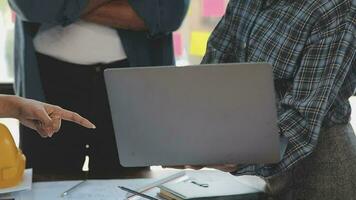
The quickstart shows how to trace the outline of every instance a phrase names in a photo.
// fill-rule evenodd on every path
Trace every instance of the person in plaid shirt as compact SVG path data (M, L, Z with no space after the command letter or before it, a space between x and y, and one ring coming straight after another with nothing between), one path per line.
M278 107L278 123L280 130L279 134L286 136L289 140L286 153L279 163L266 165L247 165L239 166L237 171L231 172L236 175L251 174L264 177L267 183L267 191L277 199L356 199L356 139L352 128L349 124L351 109L348 99L355 93L356 79L355 46L356 0L300 0L296 1L282 0L230 0L225 14L208 40L207 51L201 63L261 62L267 62L273 65L273 69ZM234 167L228 166L224 169L231 169Z

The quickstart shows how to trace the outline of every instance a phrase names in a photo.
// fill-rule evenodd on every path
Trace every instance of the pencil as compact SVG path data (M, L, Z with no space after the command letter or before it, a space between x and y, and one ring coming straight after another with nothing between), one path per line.
M120 189L125 191L136 195L147 199L154 200L158 200L158 199L147 195L142 193L137 192L128 188L120 186L117 187L120 188Z

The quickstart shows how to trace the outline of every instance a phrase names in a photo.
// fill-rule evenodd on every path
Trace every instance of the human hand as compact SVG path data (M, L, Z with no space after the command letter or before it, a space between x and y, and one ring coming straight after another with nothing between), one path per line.
M54 133L58 132L61 126L61 121L64 120L73 122L85 127L88 128L94 129L95 125L88 120L82 117L78 114L74 112L61 108L61 107L33 100L17 97L14 109L17 111L14 117L18 119L22 124L32 129L37 131L42 137L51 137Z

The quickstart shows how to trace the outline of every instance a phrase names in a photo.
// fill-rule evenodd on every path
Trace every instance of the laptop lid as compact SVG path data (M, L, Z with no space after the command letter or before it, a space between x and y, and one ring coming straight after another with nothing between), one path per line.
M279 136L277 126L277 117L272 70L272 66L265 63L253 63L249 64L215 64L180 67L153 67L131 68L109 69L104 72L120 161L123 166L132 167L158 165L180 165L219 164L236 163L240 164L257 163L274 163L280 161Z

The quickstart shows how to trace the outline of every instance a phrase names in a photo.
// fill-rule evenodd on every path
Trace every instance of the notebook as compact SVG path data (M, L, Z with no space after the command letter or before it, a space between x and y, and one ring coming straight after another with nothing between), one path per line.
M162 198L169 200L208 199L211 200L213 199L215 200L246 199L258 199L264 195L263 190L244 184L236 179L236 177L226 173L221 172L209 177L190 177L186 180L178 182L172 182L164 184L159 187L160 191L158 195Z

